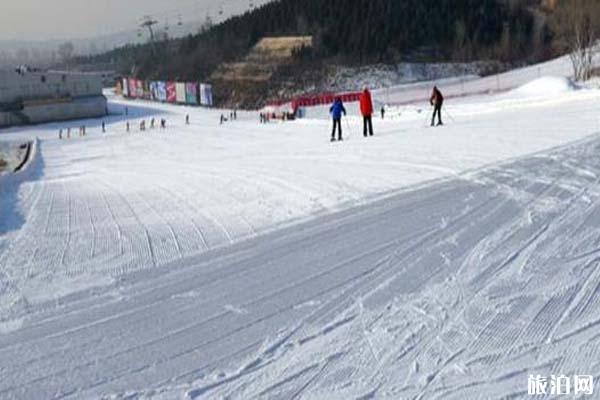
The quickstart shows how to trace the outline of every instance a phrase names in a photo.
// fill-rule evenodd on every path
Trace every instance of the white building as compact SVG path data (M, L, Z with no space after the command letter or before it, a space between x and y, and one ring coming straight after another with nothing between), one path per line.
M22 71L0 71L0 127L15 125L30 124L64 120L101 117L107 114L107 102L102 93L102 79L101 74L60 72L35 72L20 70Z

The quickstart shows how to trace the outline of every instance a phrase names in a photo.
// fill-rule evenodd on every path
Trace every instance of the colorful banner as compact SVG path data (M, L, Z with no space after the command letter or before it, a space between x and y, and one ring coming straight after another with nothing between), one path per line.
M167 82L166 85L166 98L167 102L172 103L176 103L177 101L176 83L174 82Z
M176 82L176 102L182 104L186 103L186 87L185 83L178 82L177 84Z
M125 97L151 100L156 101L173 103L194 105L213 106L213 100L212 85L208 84L199 84L195 82L176 82L154 81L145 81L134 78L123 78L122 83L123 87L122 94Z
M148 81L143 81L143 98L147 100L152 100L152 92L150 86L150 82Z
M200 87L200 95L201 105L209 107L213 105L213 101L212 86L208 84L201 84Z
M128 81L128 89L129 97L134 98L138 97L137 96L137 83L136 79L132 78L129 78Z
M141 99L144 98L144 82L141 80L137 80L136 83L136 87L137 91L136 93L136 97Z
M166 84L164 81L160 81L158 82L157 83L157 100L162 102L166 102L167 100L167 93Z
M156 101L157 99L157 82L153 81L150 81L149 83L150 97L151 100Z
M198 87L197 83L186 83L186 103L192 105L197 105L198 103Z
M124 97L129 97L129 89L128 82L127 78L123 78L122 81L121 86L122 84L122 93Z

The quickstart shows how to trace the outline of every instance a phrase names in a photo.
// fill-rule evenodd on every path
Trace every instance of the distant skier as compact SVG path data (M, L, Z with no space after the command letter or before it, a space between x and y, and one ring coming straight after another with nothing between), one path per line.
M338 140L343 141L341 121L342 115L347 115L346 110L340 97L338 97L330 108L330 112L332 116L333 122L333 126L331 140L332 142L336 140L335 138L336 126L338 129Z
M161 123L160 125L161 129L166 129L166 119L162 118L164 119L161 119Z
M190 124L190 118L189 114L186 114L185 120L185 124L188 125Z
M63 133L63 129L59 129L59 139L63 140L62 139Z
M130 132L130 124L128 120L126 123L126 132Z
M106 130L105 121L102 121L102 133L106 133Z
M438 120L437 126L443 125L441 114L442 106L443 106L444 98L440 90L435 85L430 99L430 103L434 108L433 116L432 117L431 126L435 125L436 114L437 114Z
M360 96L360 107L361 113L363 117L363 133L364 137L373 136L372 116L373 112L373 107L371 94L367 87Z
M381 119L384 120L385 114L385 106L382 106L381 109Z
M152 118L150 124L150 129L154 129L155 127L155 118Z
M226 120L225 116L222 114L221 113L220 120L220 125L222 125Z
M233 114L233 119L236 120L237 120L237 109L234 109Z

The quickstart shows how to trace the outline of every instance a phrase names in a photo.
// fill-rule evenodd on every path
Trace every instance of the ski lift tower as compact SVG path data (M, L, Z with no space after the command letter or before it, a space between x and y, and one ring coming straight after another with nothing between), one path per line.
M139 26L142 29L147 29L149 33L149 36L151 44L153 51L155 50L155 35L153 27L158 24L158 21L149 16L143 16L142 21Z

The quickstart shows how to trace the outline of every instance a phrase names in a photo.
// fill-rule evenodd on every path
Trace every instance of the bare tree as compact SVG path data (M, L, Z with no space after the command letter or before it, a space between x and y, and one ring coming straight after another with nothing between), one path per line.
M202 23L199 30L199 33L202 34L210 30L214 25L214 23L212 19L209 14L207 14L204 21Z
M65 42L58 47L58 54L62 61L68 64L68 63L71 59L73 57L74 51L74 46L72 42Z
M559 46L564 50L568 52L573 68L574 78L577 80L586 80L590 78L594 67L593 61L598 49L596 45L600 35L600 3L596 0L563 0L559 4L556 10L553 20L555 31L557 33Z

